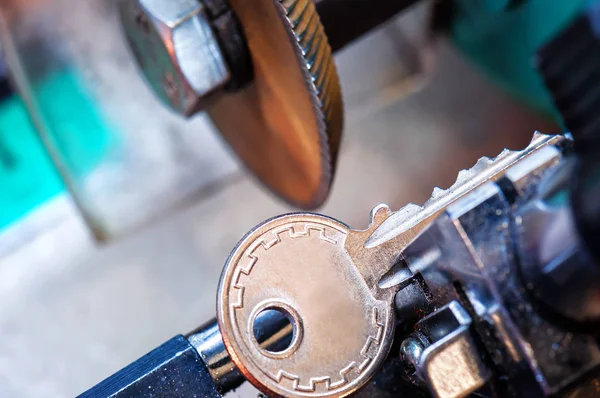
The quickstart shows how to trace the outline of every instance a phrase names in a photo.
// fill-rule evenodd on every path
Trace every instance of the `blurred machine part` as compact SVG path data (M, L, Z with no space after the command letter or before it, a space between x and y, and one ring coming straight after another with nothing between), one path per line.
M263 183L279 196L298 207L308 209L320 206L327 197L332 183L341 138L343 115L341 91L326 32L337 32L334 44L337 49L411 5L414 1L343 2L327 0L253 1L187 1L141 0L121 2L121 15L126 35L146 80L166 105L187 116L205 108L216 126L237 154ZM344 25L339 23L340 18L360 22Z
M0 231L18 222L32 210L51 200L65 189L62 182L55 172L52 164L39 140L36 130L29 118L27 109L23 101L13 89L11 82L7 65L3 56L0 60L0 178L3 188L0 197L0 205L2 209L0 213ZM95 161L93 157L79 166L83 168L92 166ZM12 243L0 246L0 256L6 253ZM82 142L73 136L73 145Z
M547 115L560 119L552 100L551 96L540 75L531 61L531 55L572 22L590 2L589 0L463 0L455 2L454 18L449 29L450 36L462 53L487 76L504 90L527 105Z

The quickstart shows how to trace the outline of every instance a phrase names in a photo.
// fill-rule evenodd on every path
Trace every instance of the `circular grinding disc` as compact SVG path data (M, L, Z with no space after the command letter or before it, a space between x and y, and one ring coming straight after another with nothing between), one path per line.
M328 41L312 0L228 0L240 22L252 57L255 79L250 85L235 93L225 94L206 108L215 125L250 170L272 191L293 205L305 209L313 209L321 205L327 197L332 183L343 124L343 108L340 84Z

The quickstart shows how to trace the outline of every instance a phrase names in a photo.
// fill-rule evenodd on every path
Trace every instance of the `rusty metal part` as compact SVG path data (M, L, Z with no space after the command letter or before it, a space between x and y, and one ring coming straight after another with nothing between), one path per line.
M254 82L237 92L224 95L208 106L207 110L216 126L237 154L257 177L274 192L295 206L306 209L316 208L326 200L333 177L342 131L343 111L340 85L328 42L314 5L311 0L258 0L250 2L246 0L229 0L231 7L239 19L251 54L254 67Z

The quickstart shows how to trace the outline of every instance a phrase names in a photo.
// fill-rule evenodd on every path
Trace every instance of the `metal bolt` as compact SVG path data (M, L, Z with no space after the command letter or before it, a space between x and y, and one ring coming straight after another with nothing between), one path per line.
M203 109L216 93L221 91L234 92L246 86L254 77L252 60L246 41L244 30L238 21L234 11L227 0L120 0L121 22L127 39L138 64L153 90L165 104L187 117ZM372 0L314 0L334 51L338 49L389 19L417 0L377 0L375 6Z
M423 346L419 340L413 337L409 337L402 342L400 350L402 359L406 367L410 367L416 369L419 363L424 350Z
M400 356L403 362L406 374L411 381L415 384L420 384L422 380L419 378L417 370L425 348L421 342L416 337L409 337L403 341L400 348Z
M149 83L162 101L181 114L189 116L202 109L207 98L224 87L232 77L205 8L199 0L127 0L119 2L123 28L138 64Z

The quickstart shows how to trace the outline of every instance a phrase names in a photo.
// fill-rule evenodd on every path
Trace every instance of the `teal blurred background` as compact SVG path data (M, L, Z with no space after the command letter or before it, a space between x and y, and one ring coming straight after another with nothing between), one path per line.
M65 186L57 171L31 119L24 101L17 95L11 94L0 100L0 210L0 231L14 223L34 209L65 191ZM100 161L110 146L115 144L117 134L108 124L101 114L100 108L87 93L84 86L73 72L67 70L46 76L37 84L38 96L44 119L54 137L60 152L67 154L68 167L78 179L90 172Z
M570 22L590 0L459 0L451 30L452 39L465 56L496 84L511 95L538 111L553 118L557 118L550 97L534 67L534 53Z

